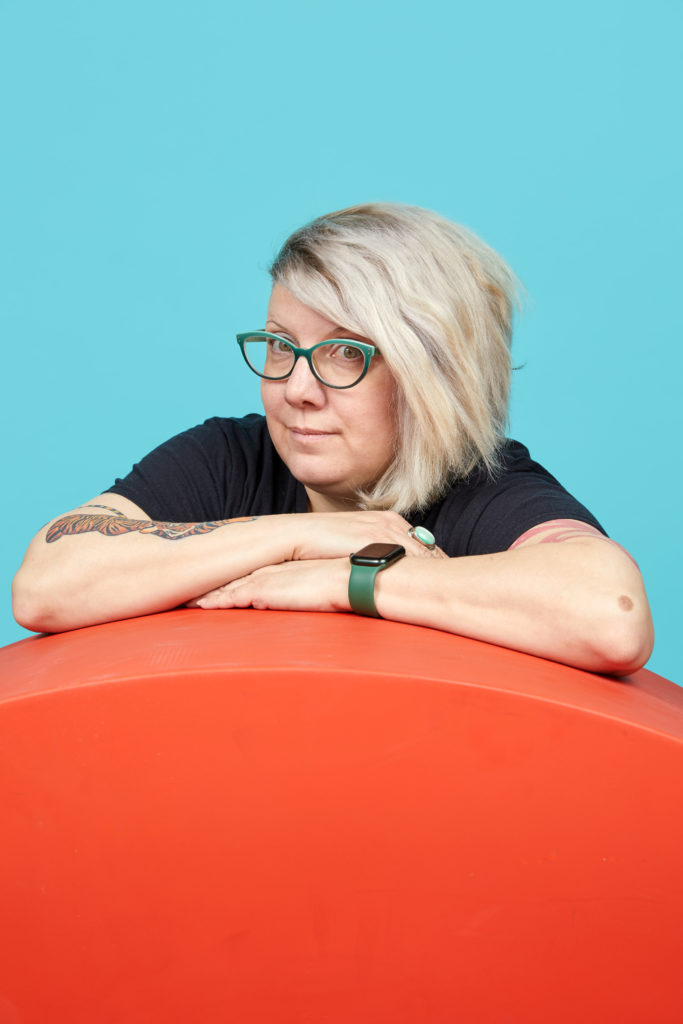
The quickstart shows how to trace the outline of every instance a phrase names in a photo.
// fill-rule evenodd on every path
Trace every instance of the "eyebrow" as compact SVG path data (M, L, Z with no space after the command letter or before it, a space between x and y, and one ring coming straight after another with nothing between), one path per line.
M276 326L281 331L295 338L295 334L287 328L280 324L275 320L270 317L266 320L266 324L270 323ZM340 334L356 334L350 329L338 325L333 326L333 332L340 332ZM348 340L361 340L358 338L353 338L353 337ZM335 333L332 337L337 337Z

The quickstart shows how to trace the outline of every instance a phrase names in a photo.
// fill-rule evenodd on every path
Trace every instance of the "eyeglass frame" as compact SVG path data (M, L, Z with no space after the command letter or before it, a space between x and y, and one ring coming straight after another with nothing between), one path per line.
M265 331L250 331L236 334L236 338L244 359L250 369L262 379L273 381L284 381L290 377L296 365L297 360L301 357L305 358L314 377L324 386L337 390L344 390L355 386L361 382L368 372L372 358L377 352L377 347L369 343L357 341L353 339L330 339L317 343L309 348L303 348L296 345L293 341L280 335ZM351 384L343 385L337 385L331 384L321 378L312 361L312 353L318 348L333 344L343 344L357 349L363 353L364 361L363 370L358 379ZM280 377L270 377L257 371L250 362L245 351L245 342L250 338L265 339L273 339L285 344L294 353L294 362L288 373Z

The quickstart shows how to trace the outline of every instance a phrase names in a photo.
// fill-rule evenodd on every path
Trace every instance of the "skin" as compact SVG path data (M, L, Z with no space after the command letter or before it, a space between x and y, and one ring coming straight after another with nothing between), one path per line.
M357 489L372 484L391 463L395 425L392 411L395 385L382 356L376 353L362 382L349 390L334 390L316 380L304 359L298 359L290 377L284 382L261 381L261 395L270 435L278 453L295 477L305 485L311 511L342 511L354 508L354 495ZM276 283L273 289L268 309L266 329L283 336L306 348L325 340L342 337L365 342L370 340L349 332L303 304L286 289Z
M138 506L119 496L107 493L47 524L33 539L13 584L14 617L27 628L49 633L186 605L198 608L245 607L348 612L349 553L375 541L404 545L407 556L376 576L375 603L382 617L445 630L539 655L592 671L626 674L643 665L651 653L653 638L651 617L638 567L622 548L585 523L562 520L541 524L517 539L508 552L451 559L437 548L432 552L408 535L409 523L395 512L362 512L355 507L354 489L374 482L391 461L394 441L393 402L395 386L381 355L376 355L365 378L354 388L336 391L319 383L301 358L287 382L262 382L262 398L273 443L290 470L305 486L310 511L303 515L278 515L195 524L153 523ZM287 289L275 285L265 326L305 347L336 337L361 340L298 301Z

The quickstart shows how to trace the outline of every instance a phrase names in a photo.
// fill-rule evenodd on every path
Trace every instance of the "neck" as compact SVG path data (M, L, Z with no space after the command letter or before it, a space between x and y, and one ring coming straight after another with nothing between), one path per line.
M309 487L305 487L308 500L308 511L315 513L327 513L345 511L355 511L359 508L353 499L348 499L325 494L316 491Z

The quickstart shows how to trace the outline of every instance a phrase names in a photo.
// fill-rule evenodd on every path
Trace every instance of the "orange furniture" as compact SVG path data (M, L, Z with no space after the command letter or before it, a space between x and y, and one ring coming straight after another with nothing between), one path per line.
M182 610L25 641L0 650L0 853L3 883L0 941L0 1023L5 1024L209 1024L328 1024L444 1022L633 1022L680 1023L683 1017L683 690L643 670L623 682L427 629L348 615L279 612Z

